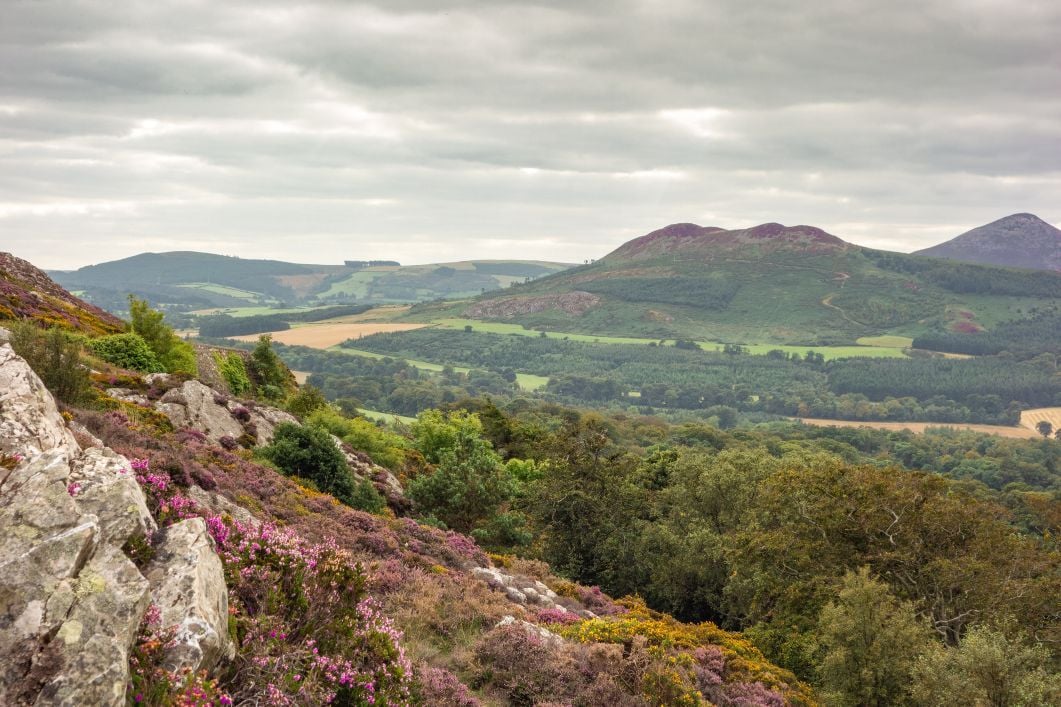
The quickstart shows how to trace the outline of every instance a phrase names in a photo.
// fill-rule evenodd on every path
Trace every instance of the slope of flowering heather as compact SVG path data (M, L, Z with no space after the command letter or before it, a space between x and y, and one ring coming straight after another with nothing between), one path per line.
M375 515L352 509L255 461L250 451L226 451L193 428L171 431L150 416L132 419L123 412L74 411L78 421L112 448L132 460L160 528L196 515L205 518L225 568L236 658L211 675L172 675L160 663L168 632L149 611L134 658L130 700L138 704L420 704L443 705L519 704L626 705L673 704L763 705L814 704L812 693L789 673L770 664L748 642L711 624L688 625L649 610L637 601L615 602L599 591L559 579L542 563L487 555L470 538L392 515ZM556 597L541 604L512 600L515 586ZM137 550L147 562L153 551L149 541Z
M4 252L0 252L0 321L32 320L44 325L79 331L91 335L111 334L121 332L125 326L117 317L74 296L58 285L42 271L26 261Z

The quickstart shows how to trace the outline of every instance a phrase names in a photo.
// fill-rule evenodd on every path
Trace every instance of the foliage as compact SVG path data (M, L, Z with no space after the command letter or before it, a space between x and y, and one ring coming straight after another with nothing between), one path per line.
M355 481L344 457L327 432L315 427L283 423L276 428L272 442L258 451L263 457L273 463L286 474L310 480L322 491L332 495L341 502L352 507L372 511L381 510L385 503L367 480Z
M259 339L250 356L250 371L258 385L258 395L266 399L275 401L283 399L293 386L293 381L289 371L284 365L272 347L271 338L268 334L263 334Z
M243 356L235 352L223 353L219 351L214 351L213 356L219 372L232 395L241 395L250 391L251 386Z
M288 398L285 404L286 410L298 418L304 419L316 411L330 406L320 389L310 385L305 385L300 387L296 393Z
M107 362L120 367L145 373L164 372L163 367L154 351L150 348L142 337L134 333L123 333L88 340L88 347L95 355Z
M287 330L291 328L290 324L286 321L283 315L257 315L242 317L235 317L225 314L217 314L199 318L199 336L209 338L222 338L261 333Z
M91 397L91 381L88 370L81 364L81 346L78 339L58 328L43 331L29 322L19 322L12 325L10 341L13 350L27 362L48 389L60 400L69 404L86 403Z
M1044 353L1061 351L1061 313L1049 310L1036 311L1030 318L1004 322L986 332L971 333L949 332L931 332L917 336L912 344L915 348L972 355L996 355L1005 351L1025 360Z
M396 471L404 467L410 443L405 437L380 427L362 418L346 418L333 408L318 407L304 420L308 425L319 427L338 437L354 449L364 452L376 463Z
M129 305L130 327L132 332L140 336L154 353L165 372L195 375L197 371L195 352L191 345L179 338L170 326L164 324L164 313L151 309L147 301L129 295Z
M828 703L840 707L885 707L907 703L907 690L914 662L929 642L928 631L915 617L913 607L896 600L884 584L871 576L865 567L855 572L846 572L836 600L826 605L821 612L818 631L824 652L821 668L822 683Z
M1033 707L1061 702L1061 675L1053 671L1048 650L1042 645L1029 642L1022 636L1010 638L1001 630L987 626L978 626L971 629L957 648L936 647L920 658L915 666L912 692L917 704L929 707L943 707L955 704L982 705L996 705L1008 707Z

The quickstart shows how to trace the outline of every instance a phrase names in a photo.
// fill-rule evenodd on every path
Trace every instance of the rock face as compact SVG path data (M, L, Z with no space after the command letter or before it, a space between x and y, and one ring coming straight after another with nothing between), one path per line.
M175 627L174 644L166 653L164 667L175 672L185 668L195 671L214 668L220 659L231 659L236 649L228 632L228 598L221 561L216 553L205 522L200 518L186 519L166 529L157 547L157 555L145 571L153 591L155 604L160 608L163 628Z
M493 588L505 594L509 601L524 606L531 606L565 612L584 618L595 618L596 614L586 609L575 606L565 606L558 595L541 581L517 575L508 574L495 567L476 567L470 572L473 576L485 582Z
M168 391L156 405L157 409L168 417L176 428L192 427L201 431L214 442L225 436L237 439L244 433L243 426L232 415L226 405L215 401L219 394L197 380L189 380L178 387Z
M403 486L397 477L389 470L374 463L368 455L362 452L354 450L332 434L332 439L343 454L353 475L358 479L367 479L384 498L390 508L399 514L407 513L412 507L411 501L405 496Z
M169 529L150 584L121 549L132 537L153 535L157 528L127 460L84 434L94 445L83 451L36 374L5 344L0 344L0 489L0 705L123 705L129 676L128 658L153 593L169 606L185 612L176 623L201 619L216 635L188 626L203 657L198 665L209 666L228 653L227 634L216 627L227 624L227 597L220 563L203 521L186 521L178 531Z

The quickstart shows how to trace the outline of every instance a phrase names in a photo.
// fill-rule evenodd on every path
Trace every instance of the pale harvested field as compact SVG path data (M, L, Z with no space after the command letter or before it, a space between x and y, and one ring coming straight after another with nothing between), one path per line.
M307 382L308 378L311 374L310 372L300 371L291 371L299 385L303 385Z
M321 322L272 333L273 340L289 345L297 345L323 349L329 348L347 340L378 333L385 333L407 331L425 327L423 323L361 322L333 321ZM234 339L253 342L258 340L260 334L233 337Z
M1034 438L1039 437L1038 433L1024 427L1014 427L978 424L956 423L900 422L881 422L840 420L809 418L794 418L808 425L836 427L866 427L887 430L909 430L915 433L922 433L929 428L949 428L966 430L1012 438Z
M1044 420L1050 422L1055 431L1061 428L1061 407L1052 407L1048 408L1043 408L1026 410L1021 413L1020 425L1034 431L1037 423Z

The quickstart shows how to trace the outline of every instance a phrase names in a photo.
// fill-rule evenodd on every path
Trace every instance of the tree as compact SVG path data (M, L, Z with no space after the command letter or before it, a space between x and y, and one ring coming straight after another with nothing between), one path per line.
M383 508L384 501L367 480L355 481L342 453L328 433L321 429L284 422L276 428L273 440L269 445L261 449L260 454L280 468L283 473L309 480L321 491L332 495L341 502L352 507L376 513Z
M914 669L913 694L918 704L928 707L948 707L956 704L998 707L1030 707L1061 703L1061 676L1049 670L1050 652L1042 646L1029 643L1021 636L1009 640L1001 630L982 625L971 628L958 648L937 647L919 659Z
M146 300L141 300L130 294L129 301L130 325L132 332L142 337L167 372L196 375L198 371L196 361L195 352L192 346L178 337L171 327L164 323L164 314L151 308Z
M845 707L883 707L910 703L906 691L915 661L929 644L928 630L916 619L912 606L895 599L886 585L870 575L868 568L863 567L856 572L846 572L836 600L825 606L820 615L818 632L825 653L821 668L822 685L829 704Z
M1035 426L1036 430L1045 438L1049 438L1053 430L1053 426L1051 422L1047 420L1042 420L1037 422Z
M250 370L259 384L259 395L270 400L281 400L285 397L292 382L289 372L272 347L271 335L263 334L250 355Z

